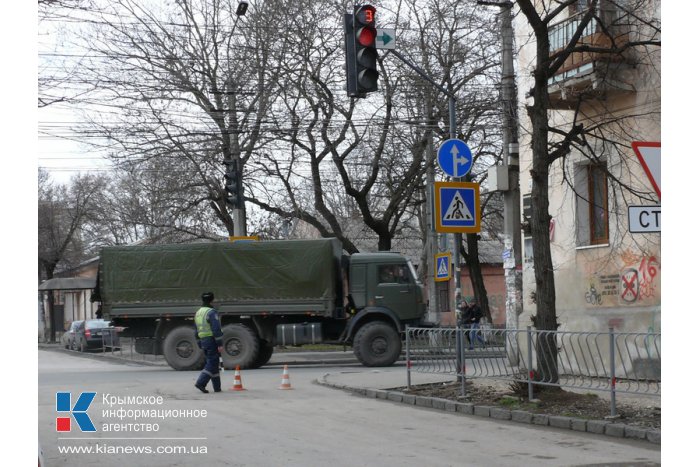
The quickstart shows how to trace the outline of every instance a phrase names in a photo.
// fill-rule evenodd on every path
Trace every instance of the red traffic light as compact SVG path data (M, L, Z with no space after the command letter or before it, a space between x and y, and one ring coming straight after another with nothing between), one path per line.
M375 42L377 33L376 29L369 27L362 27L357 33L357 40L359 44L365 47L372 46Z

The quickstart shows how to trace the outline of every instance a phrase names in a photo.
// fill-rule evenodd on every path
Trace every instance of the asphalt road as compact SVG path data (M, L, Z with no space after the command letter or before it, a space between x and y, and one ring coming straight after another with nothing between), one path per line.
M242 372L243 392L228 391L233 384L233 372L224 373L224 393L203 395L192 386L198 372L177 372L165 367L147 366L79 357L70 353L39 350L39 437L47 465L154 466L223 465L246 466L507 466L660 465L660 448L649 443L505 422L442 412L356 396L314 384L315 380L326 373L348 372L348 367L290 366L291 391L278 390L282 376L279 366ZM98 431L81 433L74 420L70 432L56 432L56 419L68 414L56 412L56 392L70 392L73 405L82 391L98 393L87 412ZM127 412L140 409L170 411L168 416L160 418L121 418L104 410L120 410ZM162 398L162 404L110 404L111 396L124 397ZM371 377L372 370L357 365L351 371L364 380ZM173 413L201 411L207 410L207 417L172 417ZM158 431L134 431L135 425L158 424ZM68 449L91 449L93 453L63 452ZM390 370L401 372L406 371L398 365ZM149 448L151 453L135 453Z

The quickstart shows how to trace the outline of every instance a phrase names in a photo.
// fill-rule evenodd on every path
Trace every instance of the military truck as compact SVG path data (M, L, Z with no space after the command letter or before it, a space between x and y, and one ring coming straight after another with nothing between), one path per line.
M163 355L170 366L177 370L201 369L204 363L203 353L196 344L193 317L203 292L213 291L223 330L223 362L225 368L257 368L268 362L276 345L298 345L316 343L350 344L358 360L366 366L390 366L399 358L402 344L401 334L407 325L419 325L425 313L423 291L413 267L401 254L387 252L344 255L338 239L311 240L207 243L104 247L101 252L94 299L100 302L103 317L124 328L122 336L135 338L137 352Z

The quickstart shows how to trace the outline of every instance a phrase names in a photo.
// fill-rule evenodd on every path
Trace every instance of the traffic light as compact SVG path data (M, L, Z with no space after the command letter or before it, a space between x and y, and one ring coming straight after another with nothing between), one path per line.
M356 5L353 9L353 15L345 14L345 23L346 66L347 78L347 92L349 97L366 97L366 93L378 90L377 82L379 75L377 68L376 29L376 10L374 6L368 5Z
M224 160L224 164L228 167L224 175L226 195L226 202L230 204L237 209L242 207L243 196L240 174L238 167L238 161L234 159Z

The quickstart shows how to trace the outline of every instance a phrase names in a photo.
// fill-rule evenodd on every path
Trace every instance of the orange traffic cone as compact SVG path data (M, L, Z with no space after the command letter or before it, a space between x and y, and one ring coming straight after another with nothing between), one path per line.
M237 365L235 370L234 377L234 382L231 391L242 391L246 390L243 387L240 372L240 367L241 366Z
M284 365L281 384L278 389L287 390L293 389L292 388L290 382L287 365Z

